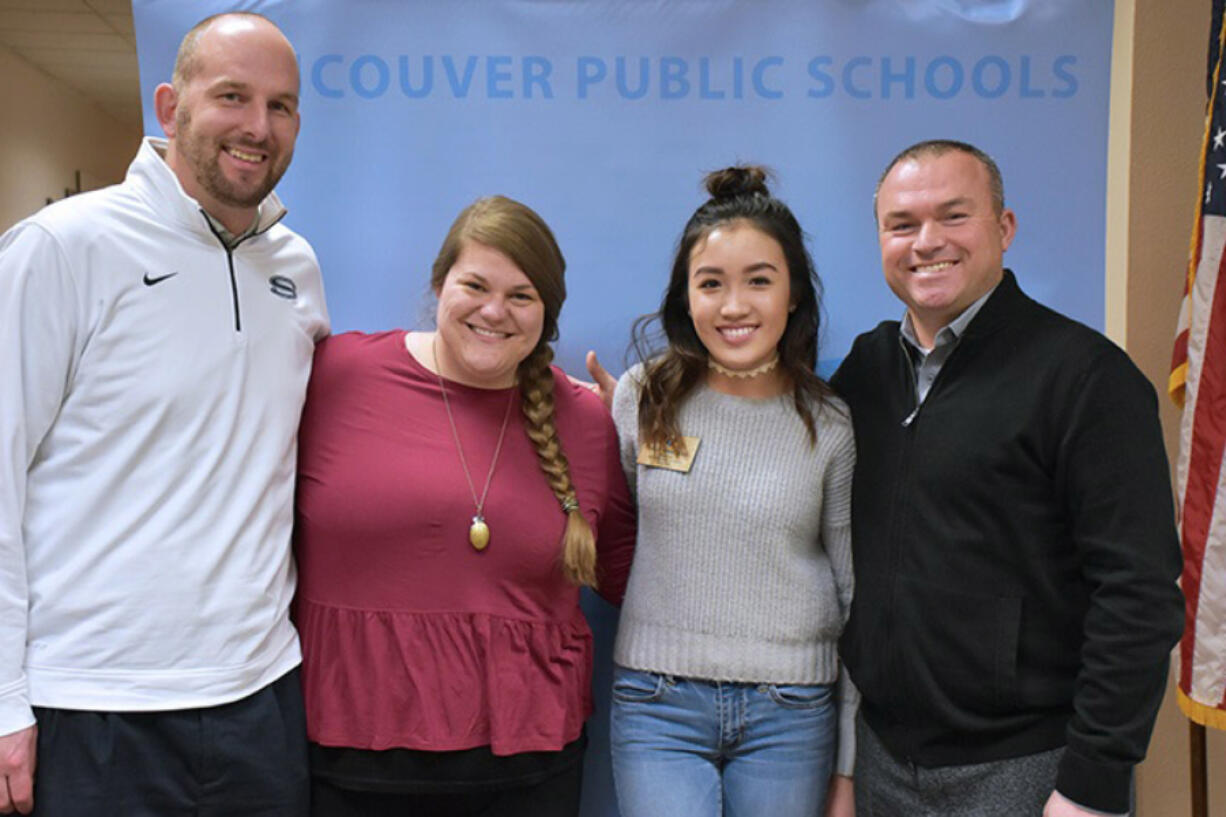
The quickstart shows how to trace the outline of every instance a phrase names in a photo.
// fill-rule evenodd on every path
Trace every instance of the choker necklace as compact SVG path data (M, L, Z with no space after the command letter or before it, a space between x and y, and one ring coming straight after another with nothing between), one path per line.
M727 377L745 379L751 378L768 373L775 369L779 361L778 354L769 361L755 368L748 370L733 370L723 366L710 357L708 359L708 367L717 373Z
M476 511L469 529L469 540L472 547L478 551L485 550L490 540L490 530L483 516L483 509L502 447L510 416L514 395L513 387L508 397L507 407L482 494L478 500L476 491L460 440L445 385L437 359L436 345L437 333L432 340L431 349L435 370L455 445Z

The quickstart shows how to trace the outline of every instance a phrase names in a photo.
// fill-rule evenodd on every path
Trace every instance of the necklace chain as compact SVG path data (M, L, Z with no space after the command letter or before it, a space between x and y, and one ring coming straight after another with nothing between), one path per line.
M749 370L734 370L723 366L711 358L708 358L708 365L710 369L722 375L733 378L746 379L751 378L768 373L774 369L779 363L779 358L777 354L769 361L759 366Z
M513 388L508 398L507 406L502 425L481 496L478 498L476 490L458 433L441 370L438 363L436 347L437 334L431 341L432 357L452 435L460 461L476 510L476 519L483 519L483 509L499 457L509 422L514 395Z

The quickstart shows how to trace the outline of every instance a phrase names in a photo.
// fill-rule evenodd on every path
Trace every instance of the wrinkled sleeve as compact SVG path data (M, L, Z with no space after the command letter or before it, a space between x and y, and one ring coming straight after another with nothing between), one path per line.
M0 378L0 461L4 470L0 483L0 734L10 734L34 723L24 669L28 627L27 543L23 539L23 522L26 500L27 474L69 388L78 337L78 304L68 263L54 238L37 225L25 221L0 238Z
M607 496L597 535L597 565L599 580L598 593L612 604L620 605L624 595L633 558L636 536L636 510L628 489L620 458L618 435L613 422L602 406L598 415L605 432L602 454L606 465Z
M617 433L621 466L633 501L637 493L638 408L640 389L637 377L641 372L641 366L636 366L626 372L619 378L614 394L612 413Z
M852 483L855 461L855 447L850 425L831 425L830 430L839 434L824 476L821 526L823 546L827 553L833 569L843 625L849 617L854 587L851 524ZM836 691L838 698L838 743L835 768L835 774L851 776L854 770L855 752L855 736L854 723L859 704L859 694L841 661ZM836 407L827 407L825 411L834 411Z
M1064 498L1090 601L1084 620L1084 642L1067 733L1067 747L1060 764L1055 788L1069 800L1103 812L1128 812L1131 771L1144 755L1167 681L1169 655L1183 628L1183 599L1176 582L1182 568L1167 464L1153 388L1120 350L1113 347L1089 362L1075 401L1067 408L1056 487Z

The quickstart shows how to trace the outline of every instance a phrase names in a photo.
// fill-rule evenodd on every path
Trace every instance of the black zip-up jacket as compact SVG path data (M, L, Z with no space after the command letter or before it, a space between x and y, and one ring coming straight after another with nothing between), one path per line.
M895 320L859 337L831 382L852 410L858 451L853 493L853 541L856 593L840 649L862 697L862 716L892 754L922 766L963 765L1035 753L1067 744L1055 787L1075 803L1109 812L1127 812L1131 768L1143 757L1167 679L1168 655L1182 630L1184 604L1176 583L1181 567L1169 477L1153 388L1126 355L1103 336L1029 299L1006 269L1003 281L971 322L917 412L914 371Z

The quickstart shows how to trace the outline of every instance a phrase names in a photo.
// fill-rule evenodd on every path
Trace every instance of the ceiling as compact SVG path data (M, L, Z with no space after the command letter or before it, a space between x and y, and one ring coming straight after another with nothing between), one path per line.
M142 129L139 78L131 0L0 0L0 45L9 49L38 69L78 91L122 124L137 131Z

